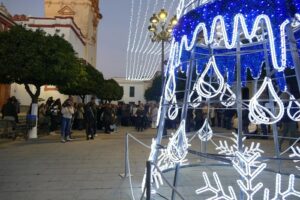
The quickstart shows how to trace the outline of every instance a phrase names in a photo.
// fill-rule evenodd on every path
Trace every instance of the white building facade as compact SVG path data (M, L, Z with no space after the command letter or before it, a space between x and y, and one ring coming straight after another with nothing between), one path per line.
M121 78L117 77L118 78L112 78L116 81L117 81L120 86L123 87L124 94L122 99L119 101L121 101L127 104L129 103L133 103L137 104L140 100L141 103L146 103L146 101L144 97L145 90L151 86L151 81L134 81L126 80L125 78Z

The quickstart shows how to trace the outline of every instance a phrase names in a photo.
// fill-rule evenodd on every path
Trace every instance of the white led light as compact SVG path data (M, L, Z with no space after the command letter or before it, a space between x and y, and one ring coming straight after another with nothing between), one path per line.
M163 107L162 103L163 105L162 98L161 96L160 100L158 112L157 116L156 125L157 126L158 126L160 121L161 115L162 105ZM163 115L162 117L164 117Z
M171 102L171 105L168 110L168 116L170 120L175 120L178 114L179 110L177 102L176 95L174 95Z
M224 86L224 79L219 70L216 64L214 56L212 56L209 61L201 75L198 79L196 85L196 89L198 94L208 99L212 98L216 96L220 93ZM210 69L212 68L217 77L218 85L217 89L211 84L205 81L205 77L208 75L209 69ZM208 87L209 89L205 88Z
M184 161L187 155L189 146L185 131L185 124L186 126L185 120L182 120L178 129L174 135L170 138L169 137L169 142L167 146L167 152L170 157L170 160L175 163L179 163Z
M172 70L173 71L169 71L169 75L168 79L166 83L165 90L165 98L167 101L171 101L173 97L174 96L175 96L176 87L176 83L174 71Z
M196 93L196 84L194 84L192 92L189 94L188 101L193 108L195 108L199 107L202 101L202 97ZM196 98L192 99L192 98L195 94L196 95L198 96Z
M293 95L290 95L289 103L287 109L287 113L290 119L292 119L294 121L300 121L300 103L295 99ZM291 110L294 109L297 111L293 114L291 114ZM293 107L293 103L296 104L296 108Z
M210 36L208 38L208 32L205 23L201 22L197 25L194 31L193 36L189 43L186 35L182 36L180 43L180 45L174 45L174 47L179 54L177 62L172 65L179 66L182 53L184 49L190 51L196 43L198 34L203 31L204 44L214 44L217 26L220 26L221 34L223 37L224 44L227 49L231 49L235 47L238 35L240 34L239 29L239 24L242 30L240 31L244 33L245 38L252 42L253 39L258 37L257 33L261 28L261 22L265 23L267 34L268 32L268 41L270 45L270 50L272 62L273 67L278 71L283 71L286 67L286 46L285 31L286 25L290 23L289 20L284 21L280 26L281 58L281 65L278 63L277 58L275 44L275 38L272 27L271 21L268 15L261 14L263 15L258 15L254 22L253 26L250 33L246 23L245 17L241 14L237 14L234 18L233 32L232 37L231 43L230 43L226 29L224 17L222 16L216 16L213 21L211 28ZM294 16L299 17L299 13Z
M226 83L223 89L223 91L220 96L220 101L223 106L228 107L232 106L234 105L236 100L236 96L230 88L231 87L227 84ZM224 96L227 94L225 93L229 93L230 96L225 99L224 100Z
M274 198L271 199L273 200L282 199L286 199L291 196L298 197L299 199L300 195L300 192L295 190L294 184L295 182L295 175L293 174L292 173L289 177L289 182L288 187L283 193L282 190L282 181L281 174L276 174L276 181L275 194ZM269 189L266 188L265 191L264 196L264 200L269 200Z
M128 38L127 51L126 68L126 79L128 79L130 74L130 72L129 67L130 69L129 60L129 51L131 42L132 26L133 18L134 4L134 0L132 0L131 3L131 14L129 28L129 34Z
M249 118L252 123L271 124L273 124L277 122L283 117L284 113L284 106L282 102L275 91L271 79L267 77L265 77L262 85L255 95L251 98L249 105ZM259 98L266 89L268 86L268 90L272 96L268 98L272 99L278 104L278 108L279 110L278 114L274 113L266 107L259 104L258 100Z
M289 156L291 158L296 158L297 160L292 161L296 163L300 162L300 147L298 146L294 147L291 147L291 148L293 152L294 153ZM300 166L296 166L297 169L300 170Z
M213 132L209 123L208 124L208 120L206 119L203 124L201 128L197 131L198 137L201 141L207 142L207 141L211 140L212 136L213 136Z
M239 135L233 132L232 131L233 137L232 136L231 139L233 143L232 145L228 145L227 141L219 141L219 145L216 145L216 151L219 153L217 154L226 155L230 156L227 158L231 160L237 159L236 158L236 152L240 151L239 150L238 145ZM260 143L255 143L253 141L249 147L242 144L242 146L241 150L242 154L246 156L246 157L250 157L257 153L261 156L262 152L263 154L264 152L260 147ZM252 162L253 166L258 166L261 162L257 160L258 161ZM246 139L246 137L243 137L242 139L243 143Z
M179 4L177 8L177 15L176 15L178 18L178 20L181 16L183 12L185 5L185 0L180 0Z
M224 190L220 180L217 173L215 172L213 172L213 176L216 184L215 183L216 187L212 186L212 185L208 177L206 172L202 172L202 173L206 186L203 187L195 191L198 195L206 192L210 192L214 193L214 196L209 198L211 200L223 199L226 200L237 200L237 199L236 195L232 186L229 186L228 188L230 195L230 196L226 194Z
M246 194L247 198L245 199L249 200L253 200L253 196L263 187L263 183L258 183L254 186L253 180L265 169L267 165L265 163L261 164L255 169L251 170L253 169L251 168L260 156L258 152L250 157L247 157L239 152L236 152L237 157L239 161L239 162L234 160L231 162L233 162L233 166L236 170L241 176L243 180L237 180L237 182L242 191ZM245 164L242 167L240 163L241 163ZM247 183L245 185L244 181L245 182Z

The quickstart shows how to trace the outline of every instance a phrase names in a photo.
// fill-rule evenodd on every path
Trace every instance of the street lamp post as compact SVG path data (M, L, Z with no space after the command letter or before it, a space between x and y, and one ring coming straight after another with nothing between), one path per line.
M175 16L171 18L169 24L167 24L166 20L167 22L168 13L165 9L161 9L159 13L153 15L150 19L150 24L148 28L148 30L152 33L151 36L151 41L154 42L161 42L162 46L161 59L161 64L162 82L162 86L163 88L164 80L164 60L165 42L169 42L171 38L172 34L171 35L173 27L177 24L177 17Z

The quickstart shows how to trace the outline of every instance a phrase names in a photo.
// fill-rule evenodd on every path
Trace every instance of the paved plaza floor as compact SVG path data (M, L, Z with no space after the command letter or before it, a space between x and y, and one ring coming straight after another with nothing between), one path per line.
M108 134L99 133L95 140L85 140L84 132L75 132L74 136L78 139L64 144L59 142L59 135L55 136L44 136L36 140L25 141L18 139L14 142L6 140L0 142L0 200L88 200L92 199L105 200L127 200L131 199L129 184L128 179L121 179L119 174L124 172L124 139L127 131L131 133L142 141L150 146L151 140L155 135L155 129L149 129L142 133L136 133L132 127L126 128L123 127L119 129L118 133ZM195 194L196 189L204 186L202 172L206 171L210 178L215 170L220 173L221 182L225 184L233 184L238 177L231 168L221 167L210 167L204 166L200 168L197 167L182 169L180 175L179 190L185 195L186 199L203 199L209 196L209 194L200 196ZM137 199L141 192L141 183L145 168L145 163L149 154L149 149L145 148L132 140L129 141L130 165L132 175L132 182ZM266 172L259 178L265 185L274 188L275 174ZM164 196L170 196L171 191L165 183L161 189L160 194ZM293 171L294 167L292 162L282 166L289 171ZM273 140L262 140L264 148L268 148ZM200 158L189 154L189 160L196 163ZM168 180L172 181L173 171L166 173ZM300 182L297 178L295 188L300 190ZM197 140L193 144L197 150L201 150L197 146ZM283 181L286 185L288 181L287 177L283 177ZM157 195L155 199L165 199ZM269 154L272 155L272 150L270 150ZM168 139L164 139L165 144ZM270 189L272 193L275 189Z

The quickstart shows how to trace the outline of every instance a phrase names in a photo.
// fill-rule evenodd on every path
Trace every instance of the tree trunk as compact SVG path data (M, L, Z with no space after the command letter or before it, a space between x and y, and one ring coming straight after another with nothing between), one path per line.
M35 116L36 119L36 123L34 127L30 130L28 134L30 139L34 139L37 138L37 132L38 114L38 99L41 91L41 87L36 85L35 84L36 90L36 91L34 94L31 90L28 84L25 84L25 88L27 92L30 96L32 100L31 109L30 114L31 112L31 115Z
M81 97L82 103L84 103L85 97L87 96L83 95L79 95L80 99Z

